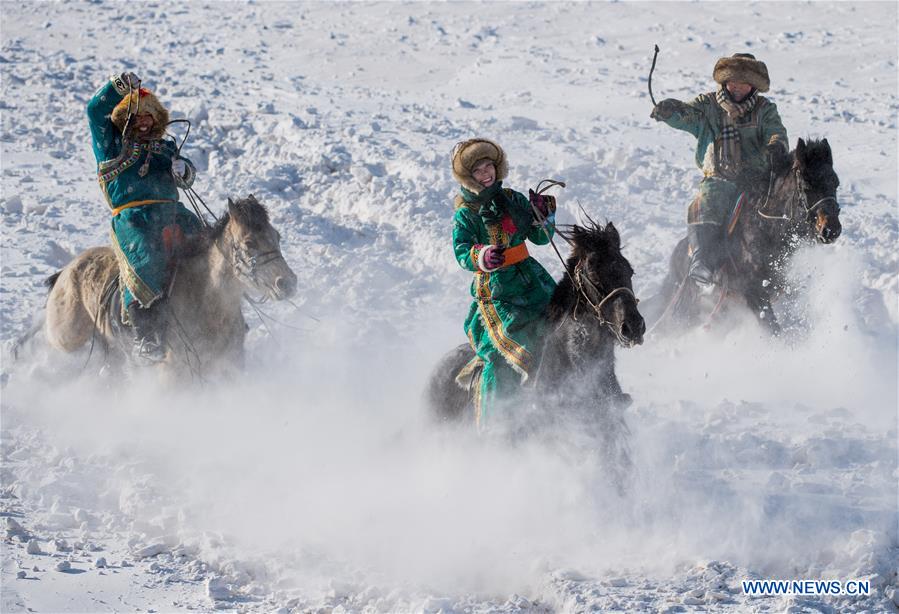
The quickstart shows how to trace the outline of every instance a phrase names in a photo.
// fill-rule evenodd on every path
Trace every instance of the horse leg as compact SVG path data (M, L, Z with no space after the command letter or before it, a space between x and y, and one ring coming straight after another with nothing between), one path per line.
M771 303L770 297L766 294L749 292L744 295L747 304L754 313L759 322L768 330L771 335L778 336L781 332L781 327L774 313Z
M45 329L47 340L53 347L66 352L73 352L82 346L89 340L93 330L93 321L91 315L87 310L78 287L78 281L72 267L66 267L57 278L48 297L46 309Z
M682 313L689 297L686 294L688 284L687 273L689 257L687 241L685 237L676 246L669 260L669 268L660 288L656 294L641 302L640 309L648 325L650 331L663 331L667 328L666 323L682 319Z
M73 352L89 341L93 335L108 332L103 337L109 337L108 325L99 315L101 308L100 303L106 286L116 273L117 267L113 253L109 248L92 248L81 254L52 279L52 285L47 301L45 325L44 329L49 343L54 347L66 352Z
M440 422L457 422L463 419L466 415L473 416L473 410L471 392L463 388L457 383L456 378L460 371L476 356L469 344L463 344L448 352L440 361L431 374L424 396L425 403L432 416ZM477 385L477 381L473 381L470 385Z

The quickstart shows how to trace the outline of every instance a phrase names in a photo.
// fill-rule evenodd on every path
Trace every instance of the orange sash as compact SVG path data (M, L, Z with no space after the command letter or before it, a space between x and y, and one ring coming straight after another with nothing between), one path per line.
M516 246L508 248L504 251L504 255L505 259L502 268L504 268L518 263L529 257L529 253L526 244L523 242Z
M122 211L126 209L145 205L149 204L166 203L177 202L173 200L156 200L148 200L132 201L130 202L115 208L112 211L112 215L116 216Z

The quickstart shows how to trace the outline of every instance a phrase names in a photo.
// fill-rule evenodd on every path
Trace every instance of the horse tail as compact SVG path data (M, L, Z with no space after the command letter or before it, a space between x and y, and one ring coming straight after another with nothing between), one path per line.
M23 334L16 338L10 349L10 351L13 362L18 362L25 347L43 328L45 324L45 318L42 314L33 325Z
M44 285L49 289L47 290L52 290L59 278L62 272L61 269L44 280Z

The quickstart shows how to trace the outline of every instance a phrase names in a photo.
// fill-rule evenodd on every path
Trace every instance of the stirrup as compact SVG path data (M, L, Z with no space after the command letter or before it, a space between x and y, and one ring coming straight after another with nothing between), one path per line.
M689 279L693 282L701 295L711 295L719 282L715 273L710 273L708 268L704 266L691 267L688 275Z
M696 262L691 264L689 268L688 277L697 284L702 286L709 285L713 285L715 282L715 274L703 263Z
M139 340L136 340L132 351L132 358L139 364L147 366L160 363L165 359L166 351L163 345L152 339L143 338Z

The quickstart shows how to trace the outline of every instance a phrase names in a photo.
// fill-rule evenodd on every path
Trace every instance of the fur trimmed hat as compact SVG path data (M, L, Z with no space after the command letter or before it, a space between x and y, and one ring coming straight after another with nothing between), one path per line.
M482 160L487 159L493 163L496 171L496 181L502 181L508 174L508 163L503 149L495 142L485 139L476 138L460 142L454 147L452 155L452 168L453 176L459 184L475 194L479 193L484 187L472 177L472 169Z
M767 68L763 62L756 60L754 55L747 53L737 53L729 57L720 58L716 63L713 72L713 80L722 85L728 81L738 81L747 83L754 87L758 92L763 93L769 90L770 83Z
M130 99L130 111L133 116L136 112L152 114L154 120L154 125L148 136L152 138L159 138L164 134L169 121L169 114L167 110L150 90L141 87L139 90L125 96L115 107L110 116L111 121L121 132L124 128L128 117Z

